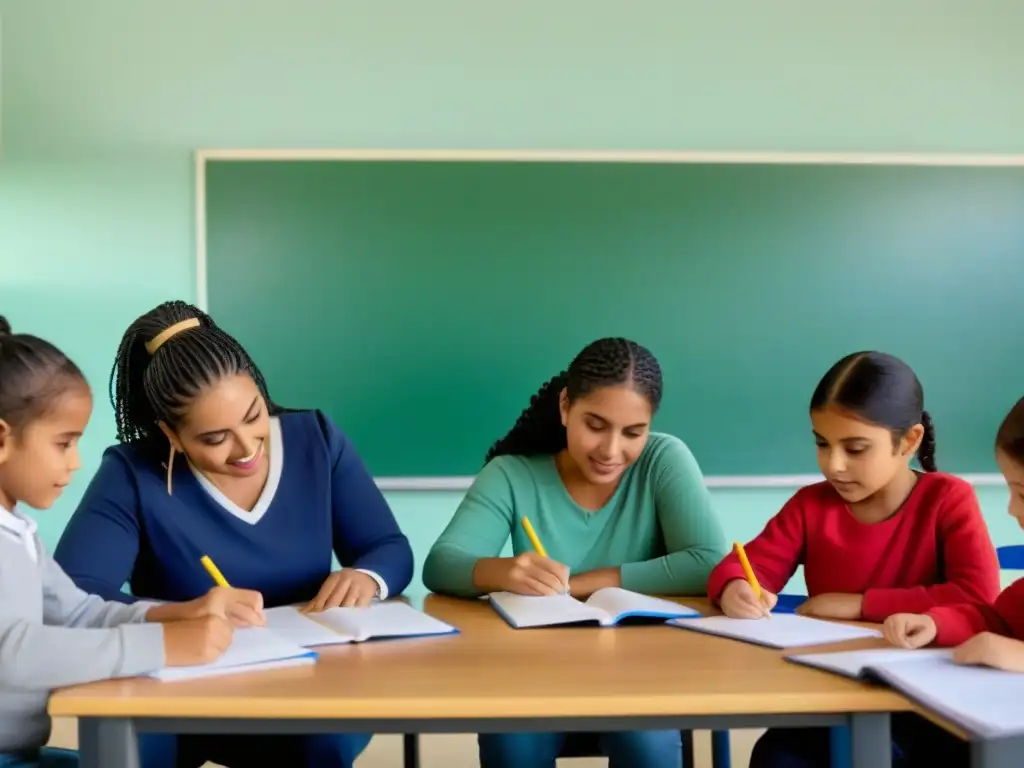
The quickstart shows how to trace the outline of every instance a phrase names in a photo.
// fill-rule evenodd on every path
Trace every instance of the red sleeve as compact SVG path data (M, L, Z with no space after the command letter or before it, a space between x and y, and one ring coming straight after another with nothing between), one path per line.
M944 582L935 585L903 588L876 588L866 590L863 599L862 615L865 621L880 622L894 613L924 613L937 606L970 603L992 604L999 593L999 571L998 558L973 489L965 484L964 490L951 496L939 514L937 533L942 547L941 558Z
M744 547L748 558L760 585L769 592L778 593L790 579L803 558L805 542L805 532L802 493L798 491L767 524L761 533ZM713 569L708 581L708 597L716 604L728 582L738 578L745 578L745 574L735 552L731 552Z
M935 622L937 630L935 644L944 647L957 646L979 633L987 631L1024 640L1024 578L1015 582L1000 594L993 605L982 603L967 603L956 605L938 606L927 613Z

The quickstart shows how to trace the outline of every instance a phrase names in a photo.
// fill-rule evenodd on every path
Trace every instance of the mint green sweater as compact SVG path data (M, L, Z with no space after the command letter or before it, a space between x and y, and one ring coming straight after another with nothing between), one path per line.
M533 549L520 521L527 515L550 557L568 566L571 573L582 573L601 568L620 566L623 588L647 594L676 595L704 595L709 572L728 552L724 535L696 460L683 442L667 434L652 433L638 460L627 469L611 499L598 511L588 511L576 503L563 485L552 456L499 456L487 464L476 478L454 516L429 553L423 568L424 585L433 592L468 597L481 595L471 577L477 559L499 556L511 535L514 555Z

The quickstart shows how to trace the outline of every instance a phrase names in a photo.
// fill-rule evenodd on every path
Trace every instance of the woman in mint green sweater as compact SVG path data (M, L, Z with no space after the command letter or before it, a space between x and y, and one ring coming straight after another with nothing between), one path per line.
M508 434L488 452L485 465L424 563L423 582L433 592L470 598L498 590L530 595L555 594L568 588L573 596L583 599L602 587L618 587L653 595L703 595L711 568L727 553L726 543L698 465L685 444L670 435L649 432L663 392L660 365L647 349L627 339L607 338L593 342L579 353L567 370L544 384ZM566 733L505 733L479 735L481 768L552 768L566 738ZM682 760L679 731L602 733L599 741L613 768L679 768ZM536 555L520 523L526 514L544 542L548 557ZM514 556L499 557L511 535Z

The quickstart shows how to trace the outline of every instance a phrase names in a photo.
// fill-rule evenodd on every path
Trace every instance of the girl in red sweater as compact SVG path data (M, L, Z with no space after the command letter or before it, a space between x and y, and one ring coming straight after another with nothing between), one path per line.
M894 645L906 648L918 648L933 642L938 646L956 647L952 658L961 664L982 665L1014 672L1024 672L1024 578L1015 582L1000 594L992 605L987 601L975 601L954 605L939 605L924 613L895 614L885 621L884 630L887 639ZM1010 489L1009 512L1024 529L1024 398L1011 409L1000 427L996 439L996 461Z
M801 614L829 619L881 622L895 612L923 613L938 605L992 601L1000 588L997 557L972 487L967 482L936 470L934 427L923 405L923 390L914 372L900 359L878 352L858 352L837 362L825 375L811 397L810 415L820 468L826 479L798 491L745 549L765 595L763 604L754 594L734 553L729 555L711 572L707 594L729 617L759 619L769 611L798 566L802 564L809 597L796 611ZM758 741L751 758L750 768L806 768L829 765L829 731L820 729L771 729ZM956 740L915 715L893 718L894 754L900 766L928 765L938 756L948 758ZM910 467L916 455L923 473Z

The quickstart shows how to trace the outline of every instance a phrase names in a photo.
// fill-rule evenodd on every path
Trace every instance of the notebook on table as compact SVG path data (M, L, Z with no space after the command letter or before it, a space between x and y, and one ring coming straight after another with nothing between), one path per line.
M520 595L507 592L489 593L488 599L493 608L511 626L517 629L590 624L607 627L632 619L661 621L688 616L700 616L699 612L671 601L652 597L620 588L605 588L594 592L585 602L567 595L541 596Z
M1024 735L1024 674L1008 672L985 667L959 665L952 661L952 652L948 650L924 649L920 650L881 649L857 651L790 655L784 657L789 661L853 678L883 683L925 708L959 726L975 737L994 738Z
M266 611L267 627L281 637L301 646L311 647L363 642L376 639L417 637L452 634L459 632L456 628L408 605L401 601L386 601L359 608L333 608L313 614L302 614L296 606L275 607Z
M317 661L317 653L288 640L266 627L235 629L230 646L220 658L207 664L165 667L147 675L153 678L165 681L187 680L228 674L298 666L313 664Z
M672 626L778 649L821 645L859 639L883 637L879 630L805 617L795 614L772 614L771 618L737 619L719 615L707 617L674 619L668 623Z

